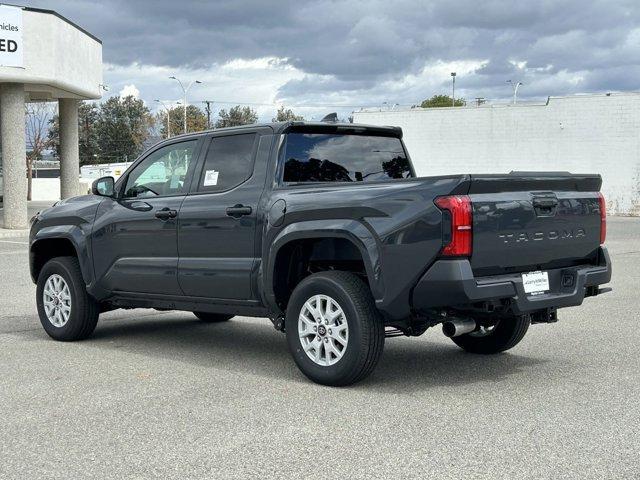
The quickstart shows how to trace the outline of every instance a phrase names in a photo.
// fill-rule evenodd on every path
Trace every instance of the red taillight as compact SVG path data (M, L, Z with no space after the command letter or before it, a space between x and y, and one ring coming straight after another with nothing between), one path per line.
M598 192L598 196L600 215L601 221L600 240L600 244L604 244L606 237L606 204L605 199L602 193Z
M435 203L441 210L449 211L451 218L451 239L444 247L442 251L442 255L449 256L470 256L472 251L472 214L471 201L469 197L465 195L456 195L436 198Z

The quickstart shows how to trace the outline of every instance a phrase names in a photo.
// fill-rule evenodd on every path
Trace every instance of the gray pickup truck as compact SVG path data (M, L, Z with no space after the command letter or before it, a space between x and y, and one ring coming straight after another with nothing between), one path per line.
M236 315L270 318L277 329L286 333L290 353L303 373L317 383L346 386L362 379L374 369L382 354L386 336L416 336L437 325L460 347L472 353L491 354L508 350L521 340L532 323L555 323L558 308L580 305L585 297L598 295L611 277L611 264L605 247L606 220L600 175L519 172L497 175L456 175L417 178L398 128L345 124L290 122L215 130L171 138L146 151L116 183L111 176L95 180L93 194L62 201L33 217L30 238L30 270L37 287L37 306L42 325L51 338L68 341L86 338L93 332L100 313L114 308L145 308L186 310L205 322L222 322Z

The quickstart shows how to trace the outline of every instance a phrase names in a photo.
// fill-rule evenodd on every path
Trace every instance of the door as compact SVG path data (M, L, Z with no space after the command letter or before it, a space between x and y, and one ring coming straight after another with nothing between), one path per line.
M215 299L248 300L255 299L251 287L251 274L255 259L256 214L258 202L264 188L263 164L258 170L262 173L254 172L254 161L261 136L253 132L214 136L209 140L202 168L194 180L191 193L185 200L180 212L178 237L179 251L179 283L185 295ZM266 163L266 158L259 160Z
M199 139L193 139L163 146L152 152L136 165L119 186L118 198L107 198L99 205L92 237L92 247L96 277L102 287L109 291L181 295L177 277L177 230L178 212L187 192L195 162L193 161Z

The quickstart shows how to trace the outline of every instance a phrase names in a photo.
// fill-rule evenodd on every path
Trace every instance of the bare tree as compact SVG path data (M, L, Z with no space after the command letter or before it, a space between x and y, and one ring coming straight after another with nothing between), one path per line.
M35 161L42 157L42 153L49 147L49 141L48 137L49 129L49 124L54 112L54 105L43 102L26 103L26 112L25 121L27 149L26 164L28 183L28 188L27 199L31 201L32 195L32 177L33 165Z

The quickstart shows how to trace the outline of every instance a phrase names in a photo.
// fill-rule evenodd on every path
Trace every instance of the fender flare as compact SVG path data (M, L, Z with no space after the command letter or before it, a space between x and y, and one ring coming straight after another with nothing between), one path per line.
M382 274L380 248L377 238L373 232L362 222L350 219L315 220L296 222L288 225L280 231L274 239L265 246L265 256L266 260L262 274L264 302L273 312L281 312L276 302L273 284L273 279L276 259L279 251L290 242L302 239L323 238L343 238L354 244L359 251L363 259L367 276L374 299L378 300L383 297L384 289Z
M31 242L29 252L32 260L34 248L43 241L60 239L69 241L75 250L77 256L84 281L87 286L91 284L93 279L93 266L89 251L85 234L78 225L60 225L56 226L46 226L37 231ZM33 261L30 266L30 272L33 280L37 283L37 278L34 278Z

